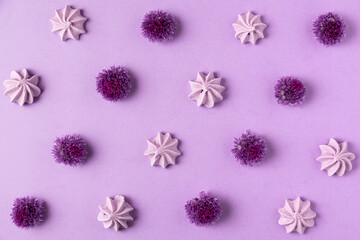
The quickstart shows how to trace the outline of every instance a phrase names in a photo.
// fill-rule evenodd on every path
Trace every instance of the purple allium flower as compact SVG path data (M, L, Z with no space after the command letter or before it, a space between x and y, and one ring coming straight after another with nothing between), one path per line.
M297 105L302 103L305 97L306 91L306 89L301 81L293 77L282 77L277 83L274 88L275 90L275 94L274 94L277 99L277 102L282 105Z
M97 90L106 100L111 101L116 101L125 99L129 94L132 87L132 80L129 73L125 68L118 66L113 66L109 69L105 69L97 75Z
M199 198L195 198L190 200L186 203L185 208L186 214L191 223L193 223L199 226L205 226L209 225L213 223L219 219L222 212L222 209L219 202L218 198L212 196L202 191Z
M260 163L265 155L266 151L266 144L264 139L260 136L253 134L252 134L248 131L239 138L235 138L234 145L235 143L234 149L233 147L232 152L237 160L243 165L247 165L252 166L258 163Z
M10 215L15 225L21 228L24 228L33 227L40 224L44 219L45 211L45 204L43 201L33 197L24 197L22 198L16 198L13 204L12 212Z
M66 165L75 166L85 161L87 157L88 153L88 148L87 144L83 138L78 135L74 134L75 135L66 135L65 137L57 138L56 137L55 143L52 150L52 153L57 163L63 163Z
M153 42L162 42L173 39L175 35L177 29L175 17L171 14L167 12L159 10L154 10L156 11L151 11L146 14L142 23L141 27L143 36L147 38Z
M316 38L319 42L325 45L334 45L340 43L341 41L345 36L346 25L342 19L337 15L333 13L329 12L329 13L321 15L313 22L313 31Z

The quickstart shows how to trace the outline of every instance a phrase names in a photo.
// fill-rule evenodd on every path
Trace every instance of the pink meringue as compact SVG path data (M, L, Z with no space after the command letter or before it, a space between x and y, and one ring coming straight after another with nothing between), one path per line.
M78 40L80 35L87 32L84 28L84 24L87 19L86 17L82 16L81 11L80 9L74 9L67 5L64 9L60 10L55 10L56 14L54 18L50 19L53 25L52 31L53 33L57 33L60 37L62 41L64 41L70 38L76 40Z
M303 234L306 228L315 226L314 218L316 217L316 213L310 208L310 201L306 200L302 201L300 197L298 197L294 200L285 199L285 206L277 211L280 213L280 218L278 222L281 225L285 226L287 234L288 233L295 231L301 234Z
M179 155L180 157L181 153L178 149L178 139L173 139L170 134L170 133L163 134L159 132L157 136L155 138L147 140L148 146L147 150L145 151L144 155L149 157L151 161L151 166L159 165L163 168L165 168L169 165L175 165L175 160Z
M103 222L103 226L106 228L110 228L111 227L116 231L117 231L121 228L128 228L128 226L127 222L132 221L133 221L133 217L129 214L134 209L129 203L125 202L125 198L121 195L117 195L114 199L112 199L108 197L106 199L106 203L98 206L100 210L97 220Z
M261 19L260 15L255 15L251 12L247 12L247 13L243 15L239 14L238 17L238 21L232 25L235 31L235 38L236 38L240 39L242 44L249 42L253 44L255 44L258 39L264 38L263 30L268 26L262 22Z
M195 81L189 81L190 83L191 88L192 92L190 93L188 97L193 100L197 101L197 106L199 106L203 105L208 108L210 108L214 106L214 104L223 100L223 98L221 94L225 89L225 87L221 85L221 78L215 78L214 73L212 72L205 76L203 73L199 72Z
M339 176L343 176L346 171L352 171L352 165L351 161L355 159L355 155L347 150L347 142L343 142L339 144L335 139L331 138L328 145L320 145L319 147L321 151L321 156L316 159L321 163L321 170L326 170L329 176L335 175L335 173Z
M30 76L27 70L23 69L20 74L13 70L10 75L10 79L4 80L3 85L7 88L3 95L10 96L10 102L17 102L21 107L25 103L32 104L35 97L38 97L41 93L41 89L37 86L40 78L36 75Z

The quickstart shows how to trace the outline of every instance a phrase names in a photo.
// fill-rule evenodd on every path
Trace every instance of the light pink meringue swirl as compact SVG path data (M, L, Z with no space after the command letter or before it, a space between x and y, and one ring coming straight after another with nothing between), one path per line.
M346 171L352 171L352 165L351 161L355 159L355 155L347 150L347 142L338 143L335 139L331 138L328 145L320 145L319 147L321 151L321 156L316 159L321 163L321 170L327 170L328 176L332 176L335 174L339 176L343 176Z
M287 234L288 233L295 231L301 234L303 234L306 228L315 226L314 218L316 217L316 213L310 208L310 201L306 200L302 201L300 197L298 197L294 200L285 199L285 206L277 211L280 213L280 218L278 222L281 225L285 226Z
M225 90L225 87L221 85L221 78L215 78L214 74L215 73L211 72L207 75L203 75L205 74L199 72L195 81L190 81L190 86L192 91L189 95L188 97L193 100L197 101L197 106L199 106L203 105L208 108L214 107L215 103L219 102L223 100L223 97L221 93Z
M129 204L130 203L125 202L125 198L121 195L117 195L114 199L107 197L106 199L106 203L99 206L100 211L98 215L98 221L99 221L103 222L103 226L106 228L110 228L111 227L116 231L117 231L122 228L128 228L128 224L126 224L130 221L133 221L133 217L129 213L135 209Z

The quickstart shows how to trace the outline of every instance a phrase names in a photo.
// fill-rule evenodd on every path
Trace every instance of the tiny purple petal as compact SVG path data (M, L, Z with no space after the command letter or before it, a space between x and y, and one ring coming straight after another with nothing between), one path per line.
M199 226L207 226L217 221L220 217L222 213L222 208L218 199L218 198L212 196L202 191L199 198L194 198L190 200L186 203L185 208L186 214L191 223L193 223Z
M62 163L66 165L75 166L79 164L84 162L86 160L88 153L88 148L87 144L83 138L78 135L74 134L75 135L66 135L65 137L57 138L56 137L55 143L52 150L52 153L57 163Z
M342 19L337 15L333 13L329 12L329 13L321 15L313 22L313 32L315 36L316 39L322 44L329 46L334 45L340 43L345 36L346 25Z
M132 87L132 80L128 70L122 67L118 66L113 66L109 69L105 69L101 72L100 72L96 78L97 82L97 90L103 97L105 99L109 101L113 101L124 100L129 94Z
M10 215L14 224L18 227L22 228L26 228L33 227L38 225L44 220L45 210L45 202L36 198L32 197L25 197L21 198L16 198L13 204L12 211Z
M239 138L235 138L234 145L235 143L234 149L233 147L232 152L237 160L243 165L253 166L261 162L266 153L267 148L266 147L266 143L263 137L253 134L249 133L251 132L247 132L244 134Z
M156 11L151 11L145 15L141 27L143 36L147 38L153 42L162 42L174 39L174 37L177 29L175 17L171 14L167 12L160 10L154 10Z
M282 77L277 83L274 88L275 90L275 94L274 94L276 98L278 103L281 105L297 105L301 104L304 100L306 92L306 89L301 81L293 77Z

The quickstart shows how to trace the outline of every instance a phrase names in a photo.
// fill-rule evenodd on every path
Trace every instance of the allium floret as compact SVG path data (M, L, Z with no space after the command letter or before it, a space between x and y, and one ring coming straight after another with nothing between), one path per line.
M24 197L20 198L16 198L13 204L12 212L10 216L11 216L13 223L18 227L22 228L26 228L33 227L38 225L44 220L45 210L45 203L41 200L38 199L34 197Z
M147 38L153 42L162 42L172 40L176 34L177 26L175 17L171 14L167 12L160 10L154 10L156 11L151 11L146 14L143 20L141 27L143 36Z
M261 162L265 155L267 149L266 147L266 143L263 137L255 134L253 134L248 131L239 138L235 138L234 145L235 143L234 149L233 147L232 152L237 160L243 165L253 166Z
M199 198L194 198L190 200L186 203L185 208L186 214L191 223L193 223L199 226L206 226L211 224L217 221L220 217L222 213L222 208L218 199L215 197L202 191L200 194Z

